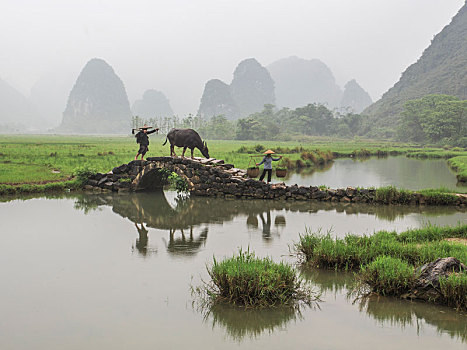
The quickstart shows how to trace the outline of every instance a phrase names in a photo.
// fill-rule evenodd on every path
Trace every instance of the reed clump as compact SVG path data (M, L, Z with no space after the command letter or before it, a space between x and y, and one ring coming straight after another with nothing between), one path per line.
M302 302L309 304L313 301L313 293L305 287L305 283L291 266L283 262L277 263L273 262L271 258L257 258L253 252L240 250L235 256L219 261L214 258L213 264L208 270L211 281L198 289L198 292L205 292L211 303L226 303L249 308L252 307L256 308L286 305L296 305Z
M393 232L381 231L369 236L348 235L342 238L334 238L328 233L306 231L295 245L295 250L302 256L305 263L315 267L339 270L352 270L357 272L357 290L363 290L362 285L369 286L371 291L378 294L400 296L414 288L417 277L418 267L441 258L452 257L457 258L462 264L467 265L467 248L462 242L448 241L447 238L467 238L467 225L460 225L455 227L445 227L429 226L424 228L408 230L399 234ZM450 274L446 279L440 279L441 303L463 309L467 309L467 272L462 270Z
M305 262L316 267L343 270L358 270L363 266L369 264L378 257L384 255L401 259L413 265L421 265L441 257L455 257L463 263L467 263L467 250L464 245L445 241L446 238L467 238L467 224L454 227L444 227L430 226L419 229L408 230L399 234L395 232L380 231L370 236L347 235L343 238L333 238L330 233L324 234L307 230L295 245L296 251L303 257Z
M440 282L440 289L443 296L444 302L448 305L453 306L459 309L467 309L467 271L462 271L458 273L452 273L446 278L441 278L439 282Z
M414 271L414 267L400 259L384 255L378 257L368 265L362 267L358 278L362 282L371 286L373 292L383 295L388 295L399 296L409 291L414 285L416 278Z
M433 189L425 189L418 191L414 191L402 189L399 189L393 186L386 186L375 189L375 202L383 204L407 204L418 201L424 201L424 204L435 205L457 205L458 197L452 192L454 191L445 188Z

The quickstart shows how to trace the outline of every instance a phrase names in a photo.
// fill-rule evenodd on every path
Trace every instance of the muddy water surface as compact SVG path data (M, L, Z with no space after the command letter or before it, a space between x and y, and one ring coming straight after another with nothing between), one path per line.
M356 159L348 158L338 159L314 171L310 169L304 169L299 173L291 173L284 181L289 184L296 184L307 186L327 185L332 188L344 188L348 186L359 187L381 187L391 185L401 188L416 190L430 188L438 188L443 187L455 190L467 191L467 186L460 186L457 182L456 175L448 166L445 160L440 160L408 158L404 156L379 158L375 157L363 159Z
M206 266L215 257L231 256L240 247L249 247L260 256L270 255L276 260L296 262L296 258L289 255L289 248L305 228L328 230L339 236L348 232L370 234L376 230L385 229L401 231L411 227L420 227L427 223L442 224L467 223L466 209L443 207L398 207L262 201L237 201L198 198L179 199L173 192L162 193L123 195L78 195L36 198L0 203L0 348L5 349L152 349L156 348L251 349L265 348L362 349L466 349L467 316L448 308L384 298L356 302L346 294L351 275L306 270L302 273L323 295L319 308L303 308L299 311L287 309L247 311L226 307L218 307L210 310L200 309L193 302L189 286L199 284L201 278L207 279Z

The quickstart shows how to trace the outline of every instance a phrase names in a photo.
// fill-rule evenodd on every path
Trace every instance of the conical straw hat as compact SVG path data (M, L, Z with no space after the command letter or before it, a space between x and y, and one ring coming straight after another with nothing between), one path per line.
M139 128L139 130L145 130L146 128L146 130L154 127L150 126L147 126L146 123L144 126Z
M269 149L270 150L265 151L264 154L274 154L275 152Z

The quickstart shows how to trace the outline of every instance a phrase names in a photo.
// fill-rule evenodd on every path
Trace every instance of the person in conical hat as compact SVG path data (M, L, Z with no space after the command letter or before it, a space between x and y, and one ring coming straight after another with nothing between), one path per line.
M267 181L268 185L271 181L272 171L272 161L278 161L283 157L281 156L277 157L279 158L273 158L271 154L275 154L275 152L269 149L262 154L266 154L265 155L260 163L256 163L257 166L264 164L263 172L259 180L263 181L266 174L266 172L268 176Z
M140 131L135 135L137 143L140 144L140 147L136 156L135 155L135 160L137 160L138 156L141 155L141 160L144 160L144 155L149 151L148 147L149 143L149 140L148 135L159 131L158 127L153 129L155 130L148 131L148 129L154 128L152 127L145 124L144 126L137 129L132 129L132 133L133 135L136 130Z

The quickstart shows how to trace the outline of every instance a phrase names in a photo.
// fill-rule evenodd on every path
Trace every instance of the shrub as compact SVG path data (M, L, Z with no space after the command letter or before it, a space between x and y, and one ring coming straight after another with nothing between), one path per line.
M439 282L440 282L440 289L445 303L451 306L453 306L459 309L467 309L467 271L462 271L458 273L452 273L446 278L441 278Z
M402 204L406 204L410 202L413 197L413 192L407 190L399 189L393 186L387 186L385 187L377 188L375 194L375 200L380 203L389 204L395 202Z
M283 262L277 263L273 262L271 258L257 258L254 253L240 249L237 255L219 262L215 258L212 267L207 269L213 283L204 286L208 295L212 302L224 302L236 305L248 307L263 307L283 305L294 305L301 301L308 304L312 302L311 292L303 287L304 283L291 266Z
M173 171L168 177L168 180L171 185L171 187L175 189L178 193L187 193L188 191L188 182L182 177Z
M73 173L73 176L75 176L78 183L82 185L84 185L88 180L90 176L96 173L96 171L87 166L77 168Z
M372 291L384 295L392 295L399 296L411 289L415 281L414 268L406 262L399 259L384 255L378 257L372 262L366 266L363 266L360 272L359 277L360 281L369 285Z

